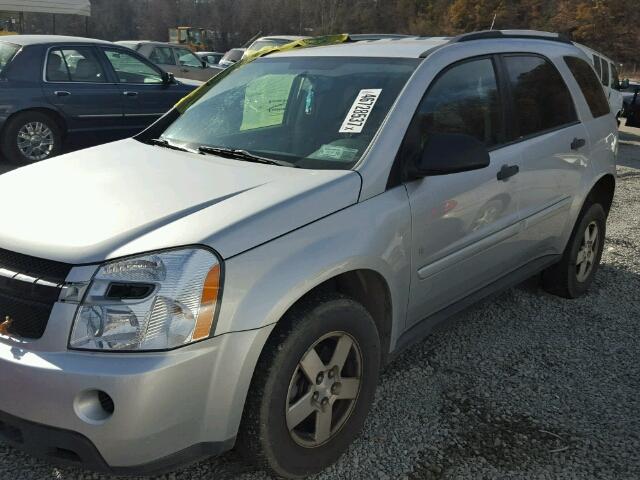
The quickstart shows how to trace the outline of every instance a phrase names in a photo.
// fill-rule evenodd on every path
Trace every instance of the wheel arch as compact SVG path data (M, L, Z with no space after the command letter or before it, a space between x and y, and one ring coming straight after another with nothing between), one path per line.
M339 293L351 298L362 305L372 317L377 327L381 345L382 363L386 361L390 350L393 320L393 307L391 291L387 282L383 275L372 269L361 268L344 272L325 280L308 291L289 308L287 312L300 302L306 300L317 293Z
M607 215L609 214L613 201L615 190L616 181L613 174L607 173L599 178L590 189L582 208L583 210L587 204L598 203L602 205Z
M19 115L31 112L35 112L43 114L48 116L54 120L61 130L62 136L66 135L68 128L67 123L63 115L55 109L48 107L41 106L37 106L16 111L10 114L5 121L0 134L4 134L7 127L14 118Z

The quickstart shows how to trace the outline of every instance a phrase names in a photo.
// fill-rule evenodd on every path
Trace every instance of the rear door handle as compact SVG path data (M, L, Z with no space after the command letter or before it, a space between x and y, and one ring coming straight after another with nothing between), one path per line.
M586 145L586 139L574 138L571 144L571 149L575 151L578 150Z
M123 94L125 96L131 97L135 97L138 96L138 92L130 91L124 91Z
M519 165L503 165L500 170L497 174L497 179L500 181L505 181L509 178L519 173Z
M63 97L70 96L71 94L70 92L66 91L55 91L54 94L59 97Z

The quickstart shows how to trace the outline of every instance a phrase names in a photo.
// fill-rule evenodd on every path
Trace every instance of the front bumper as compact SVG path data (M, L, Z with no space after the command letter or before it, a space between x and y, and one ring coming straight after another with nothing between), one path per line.
M227 334L170 352L125 354L66 351L42 351L36 347L46 345L47 334L32 346L0 337L0 435L17 447L62 463L71 463L92 469L117 473L154 473L185 462L220 453L232 447L240 421L248 387L261 349L273 327ZM113 401L113 413L105 419L84 416L83 393L96 390L107 393ZM56 308L48 328L55 324Z
M108 465L95 446L89 439L76 432L52 427L27 421L0 411L0 439L30 454L57 464L82 467L90 470L117 475L158 475L169 471L178 466L195 462L210 457L218 455L232 448L235 439L231 439L225 442L206 442L194 445L183 450L146 464L127 467L115 467Z

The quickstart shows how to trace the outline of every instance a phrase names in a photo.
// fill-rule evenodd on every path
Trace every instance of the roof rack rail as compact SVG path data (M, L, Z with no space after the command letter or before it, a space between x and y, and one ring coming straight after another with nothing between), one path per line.
M483 30L459 35L451 38L447 44L460 43L477 40L498 39L527 39L544 40L572 45L573 43L565 34L531 30ZM432 48L422 53L419 58L425 58L431 53L445 45Z
M451 39L450 43L458 43L475 40L488 39L532 39L553 41L568 44L573 43L566 35L562 34L539 31L531 30L484 30L460 35Z

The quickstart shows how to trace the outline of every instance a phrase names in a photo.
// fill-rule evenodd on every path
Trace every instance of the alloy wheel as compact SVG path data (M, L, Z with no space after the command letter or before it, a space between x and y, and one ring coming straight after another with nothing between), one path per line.
M34 121L23 125L18 132L17 141L17 145L22 155L31 161L39 161L45 159L50 156L54 148L54 134L50 127L43 123L38 121Z
M362 355L360 347L355 339L345 332L333 332L323 336L312 345L302 357L291 379L287 395L286 412L287 427L293 440L299 445L308 448L318 447L326 443L336 435L352 414L360 391L362 378Z
M587 227L584 233L580 247L577 254L576 265L576 277L579 282L585 282L593 270L598 252L599 244L599 229L596 222L592 221Z

